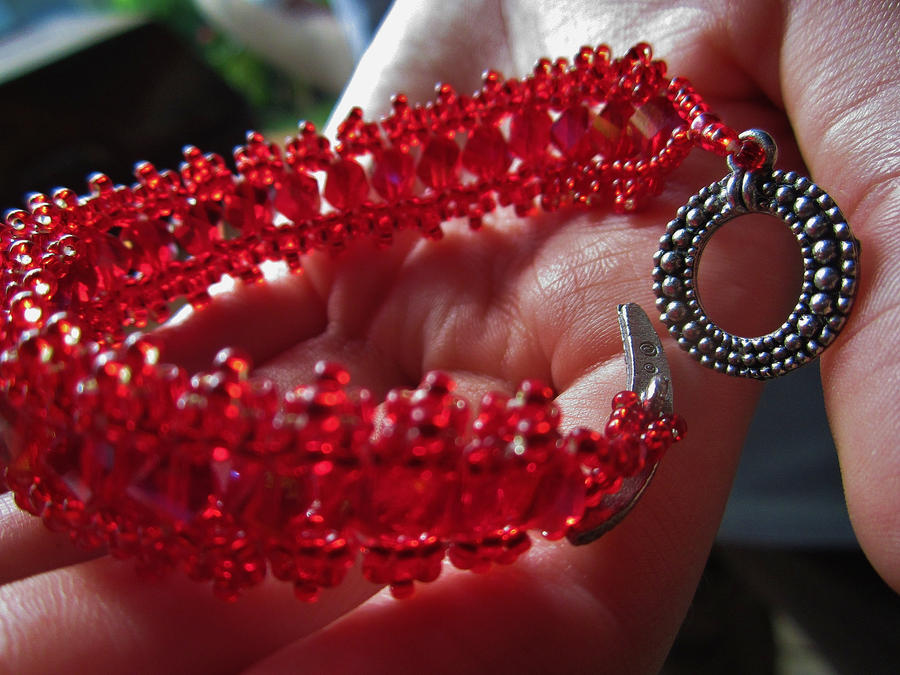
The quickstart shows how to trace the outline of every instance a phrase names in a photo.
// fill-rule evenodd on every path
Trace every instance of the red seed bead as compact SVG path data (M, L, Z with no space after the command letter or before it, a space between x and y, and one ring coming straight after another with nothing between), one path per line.
M341 387L347 386L350 381L350 374L343 366L334 362L324 361L318 361L315 366L315 372L317 381L323 383L333 383Z
M640 472L644 467L647 461L646 450L641 444L639 437L628 433L621 433L610 439L609 450L615 464L615 471L623 477L630 477Z
M687 431L687 424L683 417L675 413L664 415L660 418L660 422L668 427L672 433L674 441L678 441L682 440L686 437Z
M639 434L646 420L646 417L641 407L632 405L628 407L621 407L616 409L612 412L605 428L606 435L610 438L621 435L632 435Z
M615 410L621 408L631 408L640 404L640 399L638 394L631 390L624 390L617 393L612 400L612 409Z
M148 375L160 361L160 340L152 335L146 335L139 333L134 333L125 340L125 363L136 372L146 370Z
M448 374L441 371L432 371L427 373L424 377L419 391L424 391L439 396L447 395L453 392L456 388L456 383Z
M591 429L579 428L570 433L567 438L568 442L572 447L579 462L590 469L596 468L600 465L602 456L606 453L608 442L606 436Z
M716 116L710 113L704 112L691 119L691 130L702 148L723 156L737 152L741 147L737 132L727 126Z
M223 372L230 379L237 381L247 381L252 367L252 362L248 354L238 349L231 347L220 350L216 355L213 362L214 368Z
M482 398L478 414L472 424L472 430L478 438L496 437L503 440L511 440L512 428L511 424L512 418L508 409L509 397L495 392L487 393Z
M18 293L9 300L9 316L14 325L21 327L41 326L46 318L46 313L38 296L30 291L23 291Z
M516 400L524 404L543 405L552 401L554 397L553 389L550 386L539 380L532 379L525 380L520 384L516 394Z
M674 440L674 436L672 432L666 424L659 420L656 420L649 423L641 437L641 441L646 451L647 461L651 463L658 461L665 453L669 448Z
M736 165L747 170L751 170L758 169L762 167L766 159L765 151L761 146L752 139L746 139L742 141L738 138L739 149L735 155L734 160Z

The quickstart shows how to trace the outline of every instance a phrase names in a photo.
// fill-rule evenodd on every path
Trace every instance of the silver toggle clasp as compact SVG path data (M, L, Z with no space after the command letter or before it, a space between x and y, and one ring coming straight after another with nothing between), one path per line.
M637 393L650 409L658 414L667 414L673 412L673 391L670 371L659 339L646 313L635 303L618 305L617 310L626 363L627 388ZM604 496L597 506L591 508L579 524L572 527L566 536L572 544L581 545L592 542L617 525L635 505L647 487L658 466L658 462L644 467L641 472L624 480L617 492Z
M626 374L627 388L638 393L642 401L649 403L654 413L671 413L673 409L673 401L670 371L660 341L645 312L636 303L620 304L617 309L618 319L623 342L626 364Z
M654 289L662 319L681 348L706 367L731 375L761 379L777 377L810 361L832 344L847 321L858 288L860 247L844 217L830 196L807 177L772 168L778 152L770 135L758 129L742 133L739 138L756 143L765 154L760 168L741 168L734 157L727 158L731 173L692 196L668 225L654 259ZM799 297L789 316L775 331L756 337L740 337L721 328L704 310L697 285L700 257L714 233L724 224L740 216L754 213L766 214L781 220L795 236L803 257L803 283Z

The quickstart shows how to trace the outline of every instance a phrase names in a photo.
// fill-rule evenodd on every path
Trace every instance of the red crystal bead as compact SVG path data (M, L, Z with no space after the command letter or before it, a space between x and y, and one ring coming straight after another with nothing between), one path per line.
M226 195L224 199L224 215L227 222L245 234L259 231L262 227L271 222L272 214L272 207L269 201L267 190L254 186L249 182L241 182L236 185L233 191Z
M575 105L563 111L551 127L550 135L555 146L567 157L578 159L586 159L594 154L594 149L592 136L589 132L590 114L587 108L582 105Z
M683 121L667 100L663 97L656 97L651 99L636 109L630 119L630 125L636 133L632 136L638 144L642 155L650 158L658 155L672 137L675 130L684 125Z
M138 220L133 222L120 233L120 238L133 253L134 264L144 277L164 271L173 258L173 249L175 241L169 231L165 222L154 220Z
M430 140L424 147L416 170L416 174L426 186L436 190L449 186L456 181L460 155L460 149L455 141L441 135Z
M325 199L338 210L347 211L357 207L365 201L368 195L369 187L364 169L355 161L350 159L338 159L327 168L324 195Z
M385 199L390 202L411 196L415 178L413 158L409 153L395 148L387 148L375 157L375 166L372 176L372 184L376 191Z
M462 153L462 165L468 170L480 178L485 179L495 178L505 173L510 166L511 160L506 141L498 128L491 126L480 126L474 130L468 140Z
M181 248L189 254L198 255L212 251L214 243L222 240L221 223L222 212L220 208L213 204L200 202L192 205L175 221L173 235Z
M362 531L369 536L382 539L410 538L417 539L424 533L434 534L446 532L450 523L448 510L461 449L459 442L468 415L461 400L444 400L448 395L430 395L419 389L412 397L396 390L389 395L386 404L385 427L372 449L372 464L369 491L371 502L368 512L362 515Z
M621 159L626 159L633 155L637 148L631 121L635 109L628 103L623 101L611 101L606 104L601 112L593 118L591 125L593 133L592 137L603 157L610 160Z
M317 181L306 173L283 173L276 185L274 207L287 218L296 223L314 218L320 211L320 195Z

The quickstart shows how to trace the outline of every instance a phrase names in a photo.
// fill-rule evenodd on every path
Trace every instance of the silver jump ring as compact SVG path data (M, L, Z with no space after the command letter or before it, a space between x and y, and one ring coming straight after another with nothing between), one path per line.
M661 318L680 346L703 365L730 375L762 379L777 377L814 359L832 343L846 322L857 290L859 246L841 212L830 196L808 178L795 173L772 170L776 146L770 136L761 130L742 133L741 138L752 137L766 151L766 161L761 168L747 171L739 168L730 160L731 174L701 190L679 209L674 220L669 223L654 259L654 289ZM702 252L714 233L726 222L751 212L776 216L788 226L800 245L804 272L801 294L786 321L768 335L749 338L728 333L710 319L701 304L697 290L697 272Z

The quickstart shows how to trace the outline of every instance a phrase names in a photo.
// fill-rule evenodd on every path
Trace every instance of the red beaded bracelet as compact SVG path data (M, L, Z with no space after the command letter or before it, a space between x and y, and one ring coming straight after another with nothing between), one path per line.
M440 85L434 102L415 107L399 94L387 119L370 124L356 108L339 127L335 148L308 123L282 150L253 131L235 152L236 174L218 156L187 146L180 173L138 163L131 188L95 173L84 198L67 189L30 196L27 209L8 212L0 234L4 252L0 338L0 469L19 506L86 547L106 547L113 556L135 558L141 571L156 575L177 567L229 600L270 574L293 583L299 598L308 599L339 583L359 552L364 576L404 598L416 582L436 579L445 554L456 567L479 570L511 561L529 547L528 529L585 544L615 525L639 497L665 450L686 433L683 421L671 412L671 386L660 346L645 316L632 304L620 309L632 388L617 395L605 429L562 432L552 390L536 381L524 381L512 398L490 393L471 414L447 375L430 372L416 391L391 391L376 425L371 394L349 386L349 375L339 365L320 363L316 381L280 395L269 382L251 377L248 357L225 349L208 372L191 374L162 362L154 334L133 332L167 320L173 302L183 298L199 310L210 301L208 287L226 274L247 284L262 281L261 262L282 261L296 273L310 251L338 251L353 239L367 238L388 246L397 232L410 229L439 240L443 221L466 217L474 230L497 207L513 207L518 215L575 206L630 211L661 190L663 178L697 145L730 158L732 175L698 193L671 223L657 253L654 276L662 317L681 346L704 364L735 375L770 377L802 364L830 343L843 324L855 291L857 246L836 206L809 180L771 170L775 147L760 133L740 136L717 118L684 78L667 79L665 65L642 43L615 60L606 47L582 48L573 62L541 60L524 80L507 80L489 70L480 91L469 97ZM726 334L705 316L693 286L693 273L708 237L724 221L751 210L771 213L789 224L803 247L807 279L796 309L778 331L752 340Z

